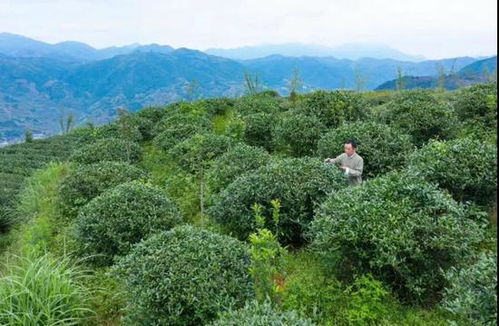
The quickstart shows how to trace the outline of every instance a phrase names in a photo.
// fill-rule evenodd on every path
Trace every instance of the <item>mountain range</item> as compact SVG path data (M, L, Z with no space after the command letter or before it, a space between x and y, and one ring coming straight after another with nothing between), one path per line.
M79 124L89 121L99 124L107 122L114 118L117 107L124 107L134 112L144 106L162 105L188 97L186 87L195 85L195 97L239 96L244 92L243 77L245 72L257 75L264 87L274 89L283 94L287 94L289 81L294 71L298 71L303 83L301 91L342 88L371 90L397 77L397 69L401 69L407 76L436 76L439 70L451 74L458 71L483 71L479 58L464 57L435 60L412 61L387 58L366 58L359 52L359 58L354 60L329 56L289 56L277 54L251 59L232 59L186 48L175 49L169 46L156 44L146 45L133 44L128 46L97 49L80 42L66 42L50 44L11 34L0 33L0 141L21 138L25 130L31 129L35 134L52 134L58 131L58 119L66 112L73 111ZM489 71L494 71L496 64L496 58L490 60Z

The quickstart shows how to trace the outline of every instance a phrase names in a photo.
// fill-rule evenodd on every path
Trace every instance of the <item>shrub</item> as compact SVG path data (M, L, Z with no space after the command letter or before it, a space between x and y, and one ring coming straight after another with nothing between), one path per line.
M245 124L244 139L247 144L254 146L259 146L264 148L269 151L273 150L272 149L272 132L275 121L275 117L273 114L265 113L254 113L256 114L251 114L244 117Z
M221 191L225 188L238 177L246 172L254 170L264 165L269 161L271 157L264 149L243 144L238 144L228 151L214 160L213 165L207 173L207 183L210 189L213 193L217 193Z
M459 119L467 124L475 124L477 123L486 127L486 128L495 130L497 123L497 83L490 83L488 84L479 84L460 90L457 95L453 105Z
M283 100L278 97L270 96L266 96L262 94L257 94L251 95L244 96L238 99L235 104L234 111L244 116L251 114L260 113L268 113L272 114L280 111L281 109L280 105Z
M471 324L490 325L496 325L497 319L497 254L492 252L483 252L477 258L476 262L461 269L451 268L446 274L446 278L450 285L445 289L442 304L443 308L459 316L466 318Z
M95 258L96 263L103 264L109 264L115 255L123 255L127 253L132 245L146 237L161 230L168 230L177 224L181 222L180 213L176 206L170 201L162 190L153 186L133 181L117 186L103 193L81 208L75 224L75 236L83 245L82 251L87 254L103 255Z
M146 173L139 168L123 162L99 162L94 164L84 165L76 165L66 176L62 181L59 190L60 202L63 216L70 218L76 217L78 210L93 198L99 195L105 190L126 182L146 177Z
M319 209L310 229L314 247L330 263L342 262L342 266L349 266L360 273L371 273L377 278L386 282L404 299L421 301L434 299L444 285L442 270L463 262L464 257L470 252L472 245L478 242L482 234L478 226L470 219L466 218L466 211L448 195L440 191L437 187L422 180L402 173L390 173L382 177L375 178L358 187L345 189L332 194Z
M337 127L346 121L356 121L364 118L369 114L369 109L366 102L360 94L350 91L327 91L319 90L306 95L303 101L305 105L298 111L308 116L316 116L322 123L328 127Z
M71 161L83 164L89 164L104 161L118 161L132 163L137 162L141 155L141 148L137 143L115 138L105 138L98 140L94 143L87 144L80 149L74 152L70 158Z
M268 302L262 303L261 304L255 301L247 303L244 308L237 310L233 310L220 315L219 319L208 325L213 326L276 326L280 325L293 326L311 326L315 325L310 319L300 317L295 311L279 311Z
M496 198L497 178L497 158L496 147L478 140L470 139L458 139L444 142L433 141L411 155L409 159L409 168L412 173L429 181L437 184L442 188L448 190L454 197L457 201L463 201L472 200L479 204L492 204Z
M185 170L192 173L196 173L205 169L212 163L212 161L229 150L233 146L232 141L229 137L212 134L197 134L181 142L171 149L169 153L176 162Z
M318 142L317 148L317 155L323 158L336 156L342 153L344 142L349 139L355 139L358 143L358 153L364 160L364 175L370 178L386 172L404 167L406 162L407 156L415 149L411 142L411 137L395 128L374 122L361 122L359 123L351 123L343 125L323 135Z
M242 306L246 300L253 298L252 286L248 271L250 261L246 245L235 239L196 227L185 225L173 229L169 231L156 234L134 247L130 254L119 261L116 268L119 277L129 289L129 300L125 318L130 324L155 325L202 325L214 319L218 312L232 307L237 308Z
M290 112L283 115L278 121L273 131L274 148L292 156L299 157L314 154L316 150L317 141L326 128L316 116L308 116L303 114Z
M430 91L424 90L412 90L401 92L394 97L393 100L386 104L385 109L381 111L378 116L381 121L397 127L411 135L414 144L420 146L432 138L447 139L452 137L455 130L456 120L453 111L447 102L435 98Z
M302 159L285 159L272 161L267 165L243 175L238 178L219 194L215 201L215 205L209 209L210 215L240 239L247 239L248 235L256 229L252 207L256 203L263 205L262 214L269 221L272 211L270 201L277 198L281 203L279 230L280 242L300 244L302 240L302 231L312 219L314 207L324 199L327 193L346 186L345 178L336 168L325 164L320 160L307 158ZM276 230L269 222L267 227L272 230Z
M39 257L16 258L7 268L4 275L0 279L0 324L8 326L29 325L81 325L91 313L88 307L89 291L83 285L85 274L72 264L69 259L65 258L57 260L47 254Z

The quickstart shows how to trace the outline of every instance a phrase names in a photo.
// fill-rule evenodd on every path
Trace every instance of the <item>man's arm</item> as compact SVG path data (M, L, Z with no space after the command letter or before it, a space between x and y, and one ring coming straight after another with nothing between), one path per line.
M355 169L350 168L346 168L346 175L353 176L361 176L363 171L363 161L362 158L356 166Z
M341 159L341 156L344 154L340 154L340 155L334 158L328 158L324 161L325 163L336 164L340 163Z

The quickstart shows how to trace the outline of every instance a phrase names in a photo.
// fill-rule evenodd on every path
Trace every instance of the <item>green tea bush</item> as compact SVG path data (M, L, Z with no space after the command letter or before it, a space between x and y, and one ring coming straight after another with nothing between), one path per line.
M360 273L370 273L378 279L385 281L401 298L416 301L430 300L442 290L445 283L442 272L457 264L463 263L466 256L482 236L482 231L473 220L467 218L466 210L434 185L415 177L402 173L391 173L366 182L361 186L338 191L330 195L318 211L310 229L314 247L331 264L342 262L342 266L348 266Z
M326 127L338 127L344 122L361 120L369 115L369 107L361 94L351 91L326 91L320 90L304 95L303 106L298 111L308 116L316 116Z
M208 323L216 317L219 312L231 308L241 308L246 301L254 297L251 281L248 272L250 261L247 248L245 244L233 238L196 227L185 225L152 236L134 247L128 256L122 258L115 267L119 278L129 291L128 304L125 313L126 324L157 325L200 325Z
M73 153L69 159L72 161L83 164L89 164L104 161L119 161L123 162L134 163L138 161L141 155L141 148L137 143L115 138L104 138L98 140L94 143L87 144Z
M312 220L314 207L322 201L328 193L345 187L347 183L343 175L335 168L322 162L322 160L307 158L300 159L287 159L275 160L260 168L242 175L221 192L215 200L214 206L209 209L209 215L240 239L247 239L248 235L256 229L252 208L255 203L262 205L262 214L269 221L272 213L271 200L278 199L281 203L279 227L279 241L286 243L300 244L302 240L302 232ZM277 231L269 222L267 228Z
M233 146L233 140L229 137L212 134L197 134L179 143L168 152L176 162L185 170L192 173L196 173L205 169L212 163L212 161L226 152Z
M454 109L459 119L467 124L479 124L489 129L495 130L497 125L497 83L490 83L488 84L480 84L465 88L459 91L453 104Z
M221 191L225 188L238 177L246 172L254 170L264 165L269 161L271 157L264 149L243 144L237 144L231 149L217 158L213 161L213 165L207 173L207 183L209 188L213 193L217 193Z
M279 151L295 157L309 156L315 153L318 140L326 128L317 117L291 112L287 112L277 119L278 121L273 131L274 148Z
M310 319L301 317L295 311L279 311L268 302L260 303L253 301L247 303L244 308L238 310L234 310L221 314L218 320L208 325L213 326L279 326L283 325L290 326L311 326L316 325Z
M244 137L245 142L250 145L255 146L259 146L264 148L269 151L273 149L272 136L273 127L276 121L276 117L272 114L268 113L256 113L254 114L250 114L244 117L245 126Z
M476 262L460 269L456 268L451 268L446 274L446 279L450 285L445 289L442 304L443 308L456 315L463 317L472 324L478 325L496 325L497 321L497 254L493 252L483 252L477 257Z
M324 134L318 141L317 150L317 155L323 158L334 157L342 153L344 142L350 139L355 139L358 144L357 152L364 160L364 175L369 178L394 170L404 167L406 162L407 156L415 149L411 141L411 137L398 129L385 125L374 122L362 122L345 124Z
M143 184L137 181L131 181L117 186L101 194L82 207L75 222L75 236L82 244L82 254L99 255L95 259L96 263L105 265L111 263L114 256L126 255L133 244L152 234L162 230L168 230L181 222L180 212L174 203L169 200L164 191L151 185Z
M263 94L257 94L253 95L247 95L242 97L237 100L234 106L234 111L244 116L251 114L260 113L267 113L272 114L281 111L281 105L282 99L278 97L272 96L266 96Z
M436 184L450 192L457 201L473 201L479 204L493 204L496 198L497 180L497 156L496 147L478 140L466 138L442 142L436 141L432 141L411 155L409 159L409 170L414 174Z
M89 302L90 292L84 285L85 273L72 263L69 258L56 259L47 254L39 257L31 256L23 258L18 257L7 265L4 273L0 278L0 324L7 326L30 325L82 325L92 313L89 309Z
M105 161L92 164L74 166L63 179L59 188L59 193L62 215L68 218L75 218L79 209L93 198L101 194L102 192L119 184L138 179L144 178L148 175L142 170L125 162L111 162Z
M421 146L429 140L433 138L448 139L453 137L456 129L456 118L454 112L448 103L444 101L436 99L430 91L426 90L411 90L401 92L394 97L378 114L378 118L381 122L389 124L401 129L411 135L414 144Z

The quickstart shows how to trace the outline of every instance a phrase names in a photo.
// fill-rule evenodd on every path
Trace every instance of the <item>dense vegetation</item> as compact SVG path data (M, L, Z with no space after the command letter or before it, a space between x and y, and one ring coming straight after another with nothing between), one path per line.
M165 107L145 108L134 115L121 110L118 121L101 127L88 126L77 128L64 135L42 140L33 140L0 149L0 245L3 264L0 268L0 323L7 325L32 324L121 325L493 325L497 318L496 190L497 186L496 84L485 84L450 92L412 91L382 92L320 91L283 97L272 91L252 92L242 97L179 102ZM364 183L350 187L341 171L323 160L343 153L343 142L349 138L359 141L358 153L364 158Z

